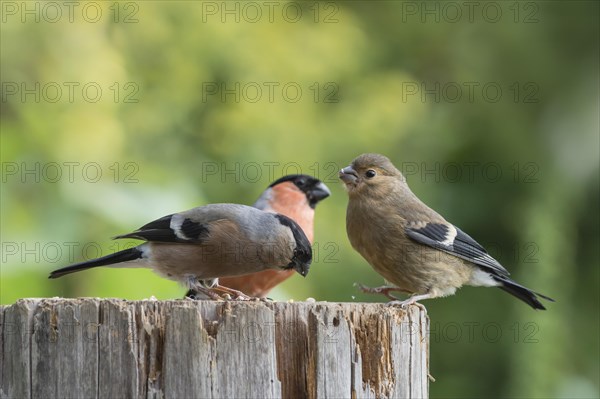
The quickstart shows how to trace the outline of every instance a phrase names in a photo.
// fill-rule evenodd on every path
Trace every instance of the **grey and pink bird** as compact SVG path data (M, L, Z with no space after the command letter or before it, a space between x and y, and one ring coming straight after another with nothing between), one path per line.
M308 239L299 225L291 219L281 214L265 212L249 206L233 204L212 204L163 217L147 224L133 232L115 237L145 240L143 244L99 258L75 264L52 272L49 278L56 278L75 272L101 266L116 267L141 267L150 268L163 277L179 282L189 289L202 293L214 299L219 299L221 294L228 294L238 297L245 297L240 292L217 285L218 278L254 273L266 270L294 270L303 276L307 275L312 259L312 249Z
M269 185L257 200L253 206L267 212L282 214L292 219L302 228L308 239L312 244L314 237L314 226L315 208L319 202L330 196L330 191L324 183L315 177L303 174L295 174L281 177ZM221 285L237 290L254 297L265 297L275 287L292 276L294 270L278 270L270 269L255 273L241 276L225 277L219 280Z

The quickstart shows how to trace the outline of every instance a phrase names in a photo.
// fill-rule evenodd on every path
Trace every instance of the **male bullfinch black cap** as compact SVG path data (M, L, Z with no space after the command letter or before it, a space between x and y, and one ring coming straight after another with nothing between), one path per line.
M302 174L294 174L288 175L274 181L269 187L273 187L284 182L291 182L306 195L308 201L311 208L315 208L317 203L331 195L330 191L326 185L318 179L308 175Z

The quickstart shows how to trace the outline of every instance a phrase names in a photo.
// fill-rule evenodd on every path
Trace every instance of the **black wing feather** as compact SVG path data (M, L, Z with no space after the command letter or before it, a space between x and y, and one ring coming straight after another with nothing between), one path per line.
M161 218L146 224L134 232L114 237L115 239L130 238L156 242L191 243L199 243L205 239L208 234L208 229L206 225L193 221L188 218L184 219L180 229L180 235L183 234L184 238L176 234L176 231L171 228L172 214Z
M148 223L138 229L138 231L147 230L170 230L170 225L173 214L169 214L171 215L168 215Z
M503 276L509 276L509 272L493 258L487 252L484 248L471 237L455 226L457 234L453 241L448 244L443 242L447 240L450 229L449 225L441 223L427 223L423 228L409 227L406 230L407 236L420 243L440 250L473 263L496 275Z

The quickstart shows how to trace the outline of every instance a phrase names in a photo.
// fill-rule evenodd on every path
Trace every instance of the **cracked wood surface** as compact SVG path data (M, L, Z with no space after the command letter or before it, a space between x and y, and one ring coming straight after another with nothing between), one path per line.
M409 398L426 398L428 394L428 317L417 305L407 309L370 303L287 302L224 302L183 300L167 301L131 301L87 298L83 299L23 299L12 305L0 307L0 398L161 398L165 397L208 398Z

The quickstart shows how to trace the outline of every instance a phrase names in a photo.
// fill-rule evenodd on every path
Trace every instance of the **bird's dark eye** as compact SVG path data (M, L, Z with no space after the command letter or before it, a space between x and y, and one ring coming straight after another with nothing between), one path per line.
M376 171L371 169L366 171L365 176L368 178L372 178L376 176Z
M296 181L296 185L300 187L304 186L306 183L307 182L303 179L300 179Z

